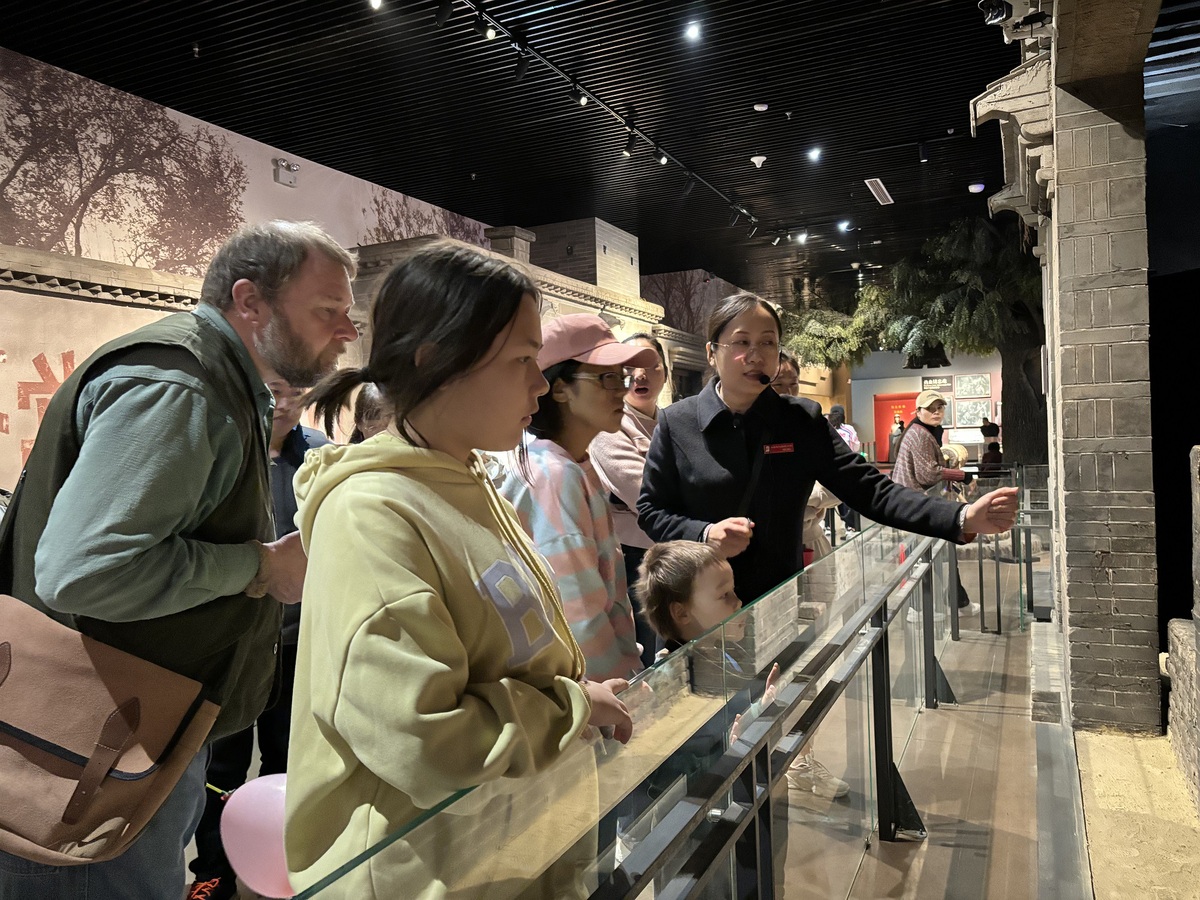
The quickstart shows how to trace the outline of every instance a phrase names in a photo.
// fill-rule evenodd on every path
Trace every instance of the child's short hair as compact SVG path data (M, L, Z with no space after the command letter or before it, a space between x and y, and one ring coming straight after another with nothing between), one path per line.
M724 560L709 544L694 541L676 540L657 544L647 550L639 569L639 577L635 586L637 596L644 609L646 619L657 634L665 640L682 640L671 613L671 604L677 602L689 605L695 580L700 572Z

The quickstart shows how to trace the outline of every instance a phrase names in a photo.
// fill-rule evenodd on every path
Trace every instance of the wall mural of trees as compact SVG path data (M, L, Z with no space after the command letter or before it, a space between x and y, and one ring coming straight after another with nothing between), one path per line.
M273 184L273 158L287 153L0 47L0 243L201 277L216 247L242 223L273 218L316 219L345 246L350 247L439 233L487 247L484 223L314 163L302 162L298 189Z
M48 66L36 64L0 48L0 242L78 256L87 256L199 276L220 241L243 221L241 196L247 182L245 168L225 137L213 128L182 126L160 106ZM107 240L112 248L96 246Z
M641 276L641 291L646 300L664 307L664 324L693 334L702 335L708 315L718 300L742 290L735 285L700 269L680 271Z
M487 246L483 223L405 195L372 186L370 206L362 209L365 221L373 220L376 224L366 232L362 244L381 243L430 234L439 234L482 246Z

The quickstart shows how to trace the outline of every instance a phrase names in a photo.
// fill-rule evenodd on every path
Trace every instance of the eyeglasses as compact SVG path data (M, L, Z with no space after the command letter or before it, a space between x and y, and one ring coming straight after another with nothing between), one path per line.
M612 372L599 373L601 374L583 373L576 373L572 376L572 380L582 379L595 381L599 382L602 388L609 391L627 390L632 382L632 376L628 374L623 374Z
M780 348L777 341L752 342L745 340L738 340L726 343L713 342L713 346L728 348L736 359L742 359L749 355L751 351L757 351L764 360L778 355Z

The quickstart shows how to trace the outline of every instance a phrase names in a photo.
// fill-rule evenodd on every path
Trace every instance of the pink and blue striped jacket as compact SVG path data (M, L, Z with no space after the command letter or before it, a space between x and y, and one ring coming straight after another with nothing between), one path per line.
M568 622L586 659L588 679L599 681L617 677L628 678L642 669L637 643L622 554L615 532L610 504L590 460L576 463L562 447L549 440L535 439L528 444L529 482L515 467L509 471L499 490L514 506L523 525L554 572Z

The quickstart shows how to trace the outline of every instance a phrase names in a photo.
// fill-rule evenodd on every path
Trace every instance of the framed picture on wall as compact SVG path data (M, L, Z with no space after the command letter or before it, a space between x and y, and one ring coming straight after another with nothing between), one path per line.
M991 398L990 374L958 375L954 377L955 386L954 395L959 399L982 398Z
M992 420L995 424L1002 425L1002 401L997 400L994 404L994 415Z
M947 429L955 427L955 403L954 399L950 397L946 397L946 406L945 413L943 418L942 427Z
M956 404L957 408L956 428L977 428L981 426L983 418L988 417L991 411L991 401L987 399L964 399L958 398Z

